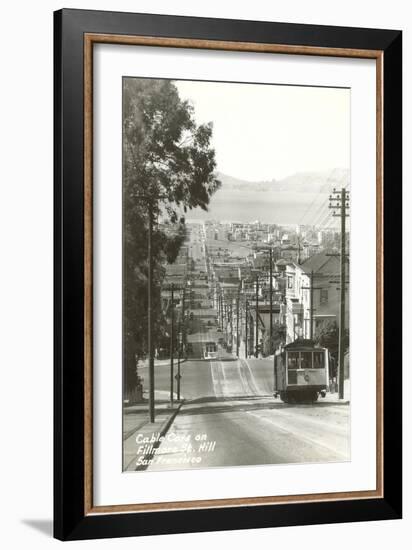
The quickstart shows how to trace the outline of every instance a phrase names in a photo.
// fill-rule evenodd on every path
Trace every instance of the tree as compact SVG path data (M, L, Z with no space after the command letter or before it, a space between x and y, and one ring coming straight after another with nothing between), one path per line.
M279 321L274 321L272 329L272 349L270 349L270 329L266 330L263 335L263 343L264 355L267 356L273 354L274 352L279 346L281 342L284 342L285 338L285 329L284 325L281 325Z
M165 272L164 265L175 261L185 237L185 225L184 214L192 208L199 207L206 210L212 195L221 184L214 174L216 165L214 149L210 145L212 134L212 123L197 125L194 118L194 109L189 103L180 99L177 88L172 81L148 79L126 78L123 83L123 319L125 382L126 387L133 387L136 380L136 362L147 355L147 283L148 271L147 250L149 213L155 221L162 217L162 226L154 224L152 247L153 269L153 293L152 297L155 334L155 340L164 335L166 322L162 315L160 289Z
M332 376L336 376L336 369L338 362L339 338L339 328L336 321L328 321L319 324L316 328L314 336L314 341L321 346L327 348L332 356L335 367L335 372L331 373ZM345 353L349 348L349 331L346 329L344 341Z

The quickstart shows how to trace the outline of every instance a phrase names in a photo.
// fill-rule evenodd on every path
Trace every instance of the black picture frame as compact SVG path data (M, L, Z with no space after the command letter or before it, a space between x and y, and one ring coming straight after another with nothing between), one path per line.
M402 339L400 326L402 315L402 68L402 31L201 18L64 9L54 13L54 247L54 537L67 540L242 529L327 523L396 519L402 516ZM85 465L84 310L85 306L84 269L84 36L88 33L127 35L296 46L381 51L383 61L383 194L384 198L383 227L383 300L384 322L382 329L384 341L383 364L383 497L372 498L205 508L94 514L85 512Z

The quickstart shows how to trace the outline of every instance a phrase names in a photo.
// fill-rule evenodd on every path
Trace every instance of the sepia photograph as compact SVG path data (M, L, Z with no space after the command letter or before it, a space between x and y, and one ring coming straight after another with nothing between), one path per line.
M122 77L122 281L123 473L268 465L345 462L351 461L350 354L350 88Z
M295 23L268 20L233 19L162 14L65 9L54 13L54 471L54 537L67 540L305 526L324 529L326 525L402 518L402 337L400 328L402 253L402 31L361 26L328 26L326 19Z

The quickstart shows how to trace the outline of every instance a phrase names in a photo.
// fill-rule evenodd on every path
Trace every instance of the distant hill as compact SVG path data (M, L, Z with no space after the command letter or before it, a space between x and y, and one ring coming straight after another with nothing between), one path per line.
M315 172L297 173L281 180L259 181L253 182L233 177L219 172L218 177L222 183L221 188L213 195L207 213L197 208L187 214L187 219L212 219L224 221L237 221L246 222L258 220L267 223L292 224L306 223L310 224L316 213L322 207L322 212L327 205L329 195L334 188L349 187L350 181L350 172L346 169L335 169L325 172Z
M235 190L242 191L250 190L254 193L261 192L319 193L318 192L330 193L334 187L349 187L350 171L347 169L339 169L337 168L327 172L309 172L297 173L280 180L260 181L253 182L233 177L222 173L218 173L218 177L222 183L222 191L226 192Z

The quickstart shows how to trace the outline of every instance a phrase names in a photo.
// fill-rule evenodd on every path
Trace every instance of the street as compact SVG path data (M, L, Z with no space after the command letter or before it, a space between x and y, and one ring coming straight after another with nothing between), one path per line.
M346 461L350 459L350 418L348 401L340 401L330 394L313 403L288 404L274 397L274 357L238 357L234 350L230 349L220 327L218 314L211 299L213 292L213 276L207 262L205 241L200 224L191 228L188 243L191 263L190 288L196 299L190 298L191 320L186 340L194 351L180 360L180 398L183 403L177 413L173 415L177 408L176 379L174 384L172 421L160 440L157 431L146 426L145 437L135 438L140 432L131 430L129 435L127 469L158 471L163 470L268 464ZM170 406L170 359L155 360L156 407ZM149 379L147 362L138 368L144 384ZM212 342L215 350L212 357L206 357L204 351L207 342ZM133 416L129 416L127 428L133 425ZM174 377L177 372L177 357L174 361Z
M314 404L287 405L273 398L270 392L271 370L267 360L233 360L229 361L188 361L182 364L182 394L186 400L175 419L169 433L170 440L194 441L206 433L208 442L216 442L212 452L193 453L202 460L194 463L183 463L187 454L187 447L181 445L171 449L169 442L162 442L147 470L173 469L183 464L185 468L197 468L261 464L346 461L350 459L349 438L350 419L348 404L320 401ZM156 369L157 386L167 390L169 368L165 365Z

